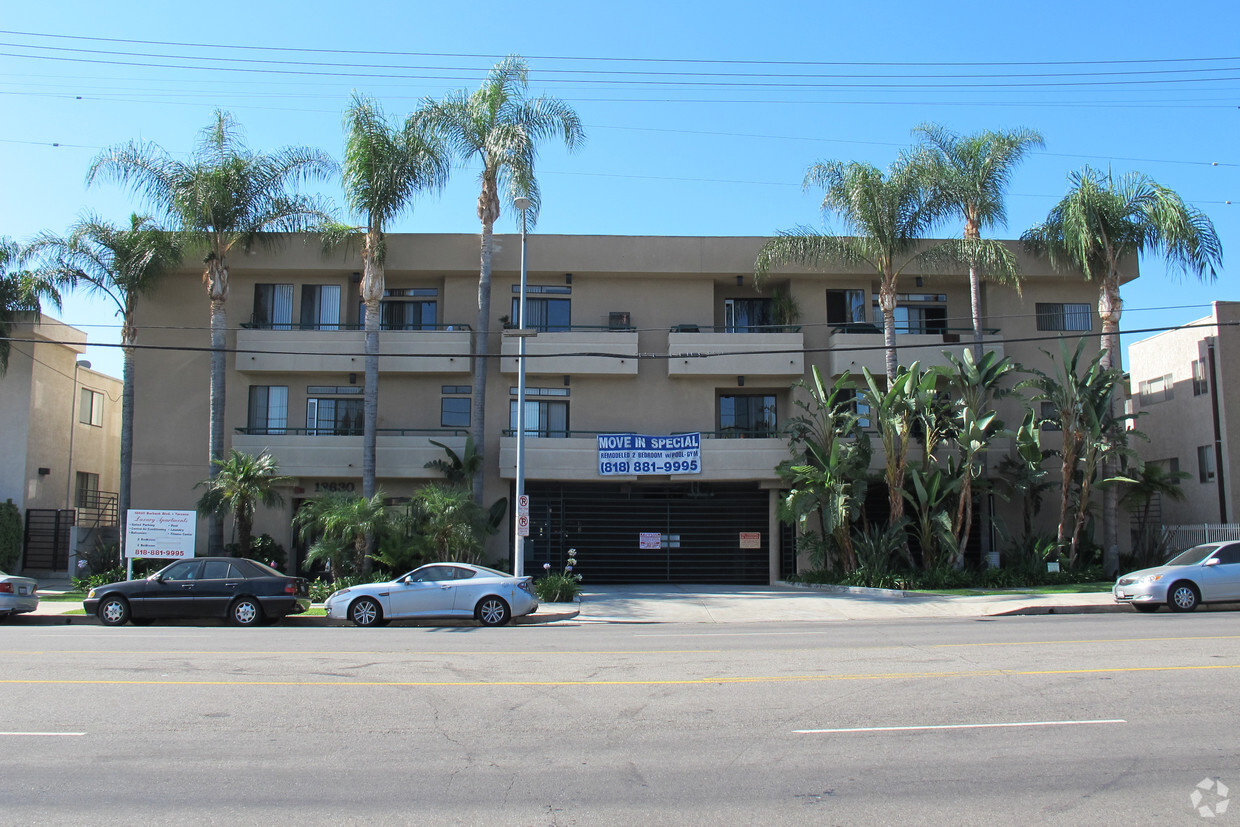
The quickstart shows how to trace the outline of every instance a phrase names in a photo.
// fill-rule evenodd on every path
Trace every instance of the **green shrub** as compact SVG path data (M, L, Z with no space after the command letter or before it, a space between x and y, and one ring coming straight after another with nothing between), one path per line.
M384 582L373 577L368 578L357 575L345 575L338 577L333 581L324 579L311 581L309 587L309 593L312 602L319 603L324 602L333 592L343 589L374 582Z
M552 574L550 563L544 564L545 575L534 581L535 592L541 601L549 603L560 602L571 602L581 593L582 574L572 572L577 563L576 554L576 549L570 549L566 564L562 572Z
M12 572L21 556L23 537L21 514L13 501L9 499L4 503L0 505L0 570L7 572Z

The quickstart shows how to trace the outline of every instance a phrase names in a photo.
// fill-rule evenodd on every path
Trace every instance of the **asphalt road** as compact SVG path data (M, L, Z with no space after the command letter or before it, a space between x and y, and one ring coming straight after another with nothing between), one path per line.
M0 824L337 823L556 825L1201 823L1190 796L1216 813L1223 803L1217 781L1240 792L1240 630L1236 614L1120 614L987 619L765 624L566 624L501 628L299 628L0 626ZM1209 822L1240 821L1240 804Z

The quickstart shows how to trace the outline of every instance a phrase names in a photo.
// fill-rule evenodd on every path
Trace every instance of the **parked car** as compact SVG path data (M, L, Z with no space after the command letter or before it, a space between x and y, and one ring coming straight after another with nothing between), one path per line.
M31 612L37 608L39 600L37 593L37 581L33 579L7 574L0 570L0 623L6 620L12 615Z
M1113 588L1113 596L1117 602L1130 604L1139 611L1154 612L1165 603L1173 612L1186 612L1194 610L1199 604L1219 602L1240 602L1240 542L1217 542L1194 546L1177 555L1161 566L1141 570L1120 576Z
M119 582L91 589L83 605L87 614L96 614L103 625L120 626L131 620L135 625L146 625L157 619L176 618L222 618L237 626L250 626L276 622L287 615L305 612L310 604L308 581L303 578L287 576L262 563L248 559L221 557L202 557L174 562L144 579Z
M405 619L474 617L484 626L499 626L508 623L510 619L534 612L539 607L530 576L518 577L491 568L461 563L436 563L423 566L391 581L351 587L333 592L325 602L328 618L348 619L360 627L381 626L392 620Z

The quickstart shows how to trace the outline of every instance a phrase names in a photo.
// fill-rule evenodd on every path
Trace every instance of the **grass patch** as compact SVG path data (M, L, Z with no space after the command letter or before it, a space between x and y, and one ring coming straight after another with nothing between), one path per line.
M40 602L82 602L86 597L86 592L65 592L52 594L44 593L39 593Z

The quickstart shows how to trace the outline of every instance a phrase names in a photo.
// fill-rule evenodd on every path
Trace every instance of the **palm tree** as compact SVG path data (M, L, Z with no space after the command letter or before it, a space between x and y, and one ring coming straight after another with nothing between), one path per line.
M318 535L318 539L308 554L308 560L323 557L338 559L345 564L346 573L361 572L370 549L371 539L387 527L391 519L382 490L376 492L371 498L336 495L308 500L297 512L293 520L303 541ZM352 550L352 560L339 554L350 546ZM333 570L333 578L340 575L341 571Z
M393 128L376 102L355 93L345 116L347 136L342 176L345 196L351 210L365 221L361 228L333 226L327 233L329 240L340 234L362 230L363 278L361 284L361 298L365 308L365 380L362 477L364 498L373 497L376 489L376 463L380 305L385 289L384 227L409 206L419 191L443 188L449 176L449 159L442 140L415 116L410 118L403 128ZM371 557L363 557L363 575L370 574Z
M120 483L118 497L122 559L127 514L131 498L135 382L134 357L137 334L135 319L139 298L150 293L161 277L180 263L181 241L178 235L163 232L150 217L131 215L129 228L118 227L92 216L71 225L68 238L45 232L36 237L26 251L42 261L37 272L47 278L110 299L122 319L121 342L123 357L122 423L120 446Z
M1174 267L1173 272L1189 272L1201 279L1215 280L1222 261L1221 243L1208 216L1185 203L1175 192L1136 172L1116 178L1087 166L1069 175L1070 190L1042 223L1021 236L1032 251L1047 255L1052 265L1062 271L1082 272L1087 280L1098 282L1104 368L1119 367L1119 324L1122 308L1120 293L1120 268L1126 261L1148 253L1158 253ZM1104 491L1103 521L1104 573L1113 577L1118 571L1118 491L1113 485Z
M472 433L478 446L486 445L485 408L491 314L491 280L494 224L501 214L501 189L509 203L518 196L531 200L527 215L530 226L536 220L541 200L534 169L539 142L559 136L571 152L584 142L586 136L576 112L563 100L545 95L528 99L528 68L525 60L514 54L494 66L482 86L471 94L461 89L438 101L427 100L412 119L442 131L450 147L465 162L478 161L482 168L479 175L481 190L477 203L477 215L481 222L481 244L477 324L475 332L472 415ZM482 503L483 474L477 473L473 480L474 501Z
M29 272L16 270L22 257L20 247L9 238L0 236L0 377L7 372L13 329L18 322L29 319L38 322L41 312L41 299L47 299L55 308L60 308L60 297L54 283Z
M982 356L981 280L983 276L1002 283L1013 283L1019 280L1019 266L1011 250L999 241L980 237L982 229L1006 223L1005 195L1013 169L1032 148L1045 146L1041 134L1028 128L1003 132L983 131L967 136L961 136L936 124L926 123L913 129L931 149L935 176L939 179L940 194L950 205L951 210L964 218L964 232L955 255L969 267L974 359L980 361Z
M255 152L246 146L237 123L230 114L217 110L214 121L202 131L198 145L188 163L177 160L156 144L133 142L107 149L94 159L87 175L88 184L100 178L115 180L147 200L185 239L186 245L203 251L204 279L210 304L211 343L209 473L215 475L224 452L226 304L229 285L228 256L236 249L248 250L257 243L276 243L279 233L296 232L330 220L327 209L316 199L296 194L293 187L302 180L327 178L337 168L332 160L316 148L287 147L270 154ZM216 514L209 522L208 551L213 554L223 553L223 519Z
M898 366L895 341L895 313L899 275L912 264L928 263L941 253L944 243L924 244L925 238L946 210L944 202L936 196L927 153L902 153L886 173L866 163L819 162L810 167L804 179L804 188L821 187L825 190L822 211L838 215L854 236L842 236L802 227L782 232L763 246L755 263L755 281L759 287L772 267L792 263L818 267L831 260L847 266L868 264L880 278L880 306L883 314L887 383L894 383Z
M227 459L218 463L218 470L215 475L195 485L207 489L196 504L200 515L232 515L236 527L241 556L249 553L256 506L272 507L282 504L283 499L275 487L291 484L294 478L279 475L277 458L266 453L255 456L232 449Z

